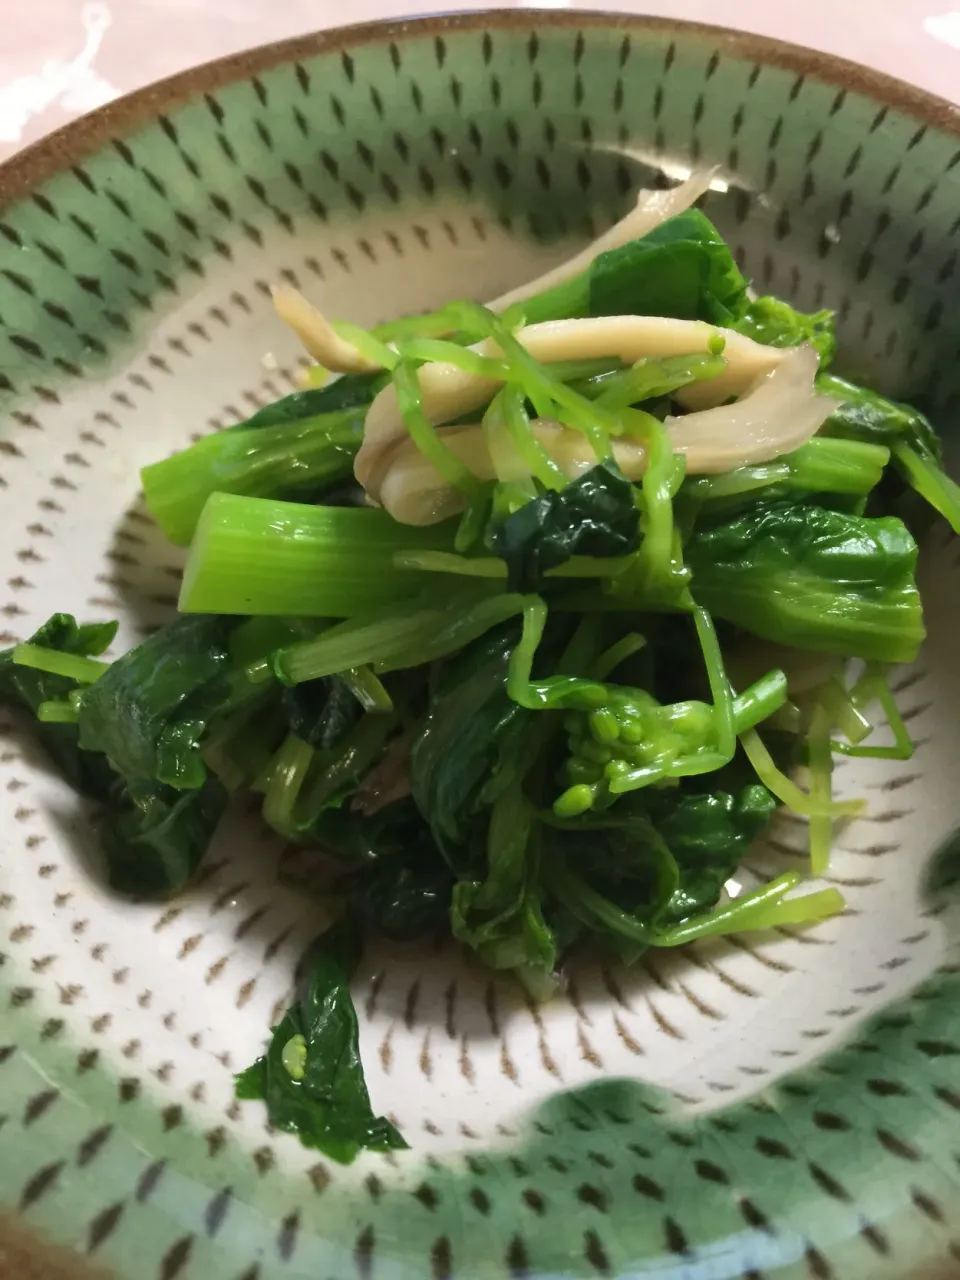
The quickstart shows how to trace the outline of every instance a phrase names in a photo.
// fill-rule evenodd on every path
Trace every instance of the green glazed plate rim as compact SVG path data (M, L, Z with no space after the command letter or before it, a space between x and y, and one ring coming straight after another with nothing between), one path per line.
M124 95L59 128L19 152L0 165L0 212L50 179L53 175L91 155L119 134L154 121L166 111L201 93L213 91L287 63L342 49L424 35L490 29L534 31L545 26L562 29L584 28L712 39L722 54L782 69L874 99L931 127L960 137L960 107L917 86L845 58L774 38L719 25L665 17L587 10L479 9L469 11L363 23L328 29L265 44L191 67Z

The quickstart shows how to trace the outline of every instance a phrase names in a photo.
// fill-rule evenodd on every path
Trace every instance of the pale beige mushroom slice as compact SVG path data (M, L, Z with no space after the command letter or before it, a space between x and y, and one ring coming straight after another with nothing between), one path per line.
M758 377L778 365L787 353L782 349L765 346L731 330L713 327L705 322L630 315L550 321L521 328L514 336L538 362L547 365L561 361L609 357L631 364L642 358L706 353L719 333L725 340L726 369L715 380L693 384L677 393L677 400L690 409L710 408L744 392ZM419 371L423 411L435 426L454 420L488 403L500 385L496 380L471 373L446 362L425 363ZM407 433L392 384L384 388L373 401L367 414L363 441L355 463L355 478L376 497L382 461L390 447ZM501 355L499 347L489 338L471 348L485 356Z
M296 335L307 352L327 370L340 373L359 373L372 372L382 367L363 355L353 344L338 335L324 315L293 286L283 284L272 287L273 303L278 316Z
M733 403L666 419L674 451L686 455L688 473L717 474L739 467L770 461L782 454L793 451L812 437L842 402L817 393L814 380L819 364L817 352L810 345L785 350L781 362L758 380L749 393Z
M839 402L816 393L814 379L819 360L813 348L803 347L784 351L782 363L756 380L753 386L738 402L666 420L674 451L685 454L688 474L710 474L768 461L797 448L816 433ZM377 497L381 505L399 522L415 525L435 524L463 510L464 494L447 483L407 435L396 441L387 451ZM596 457L584 434L555 422L536 419L531 426L540 444L571 478L595 465ZM485 481L496 478L484 430L480 425L439 428L437 434L475 476ZM646 450L640 441L620 437L612 442L615 461L625 475L634 480L641 478L646 466Z

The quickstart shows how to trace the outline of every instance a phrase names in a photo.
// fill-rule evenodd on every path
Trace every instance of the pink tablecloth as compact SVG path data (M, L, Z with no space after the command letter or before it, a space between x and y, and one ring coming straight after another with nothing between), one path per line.
M349 8L351 21L403 16L416 12L482 7L474 0L353 0L352 7L324 0L108 0L16 0L6 10L0 52L0 159L78 114L124 92L193 64L255 45L336 24ZM914 82L946 98L960 99L960 0L952 11L947 0L806 0L789 4L772 4L767 0L597 0L540 0L540 8L623 9L707 21L775 36L840 54ZM508 0L500 7L523 7Z

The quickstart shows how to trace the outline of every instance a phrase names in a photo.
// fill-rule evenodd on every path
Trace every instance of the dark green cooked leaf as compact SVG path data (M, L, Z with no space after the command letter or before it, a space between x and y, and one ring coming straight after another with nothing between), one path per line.
M765 828L776 807L776 800L765 787L757 783L748 785L735 794L725 791L702 791L684 788L673 791L650 791L645 798L651 819L677 862L679 873L679 885L664 908L659 922L675 923L710 908L718 901L725 882L732 876L750 845Z
M763 501L729 519L696 531L685 548L686 563L692 571L692 595L713 614L759 637L793 646L888 662L909 662L915 658L924 633L921 605L914 579L917 545L901 521L893 517L869 518L827 509L805 501Z
M170 898L185 887L197 869L226 805L227 791L216 778L210 778L196 790L182 791L158 784L133 785L127 788L118 780L107 805L101 832L101 844L105 855L107 879L113 889L126 895L155 899Z
M476 644L445 665L442 682L415 739L411 755L413 797L438 846L455 867L463 864L466 849L476 835L476 815L490 803L484 789L494 776L506 744L513 739L527 714L507 697L505 686L508 660L516 637L502 634Z
M348 916L320 937L305 965L306 979L300 997L274 1030L266 1054L235 1079L238 1098L264 1100L271 1124L296 1135L304 1146L317 1149L338 1162L351 1163L362 1149L385 1151L408 1146L389 1120L373 1115L360 1058L357 1018L348 984L360 956L360 938L355 922Z
M111 772L102 758L88 755L80 749L76 724L38 723L33 730L44 748L73 787L90 798L102 798L112 781ZM14 664L10 649L0 653L0 702L17 707L35 716L41 702L62 700L80 687L76 681ZM72 615L59 613L54 615L28 639L32 644L82 656L100 656L116 635L117 622L78 625Z
M699 211L692 208L660 225L646 236L598 256L589 271L589 314L594 316L628 314L653 315L702 320L727 326L743 312L747 285L724 240L710 221Z
M281 702L289 731L312 746L325 750L333 747L342 740L363 714L360 704L341 677L331 676L301 683L284 689Z
M178 618L112 664L83 697L79 717L80 745L86 750L103 752L126 779L143 783L159 781L176 787L193 788L202 786L206 773L199 751L199 738L208 719L226 700L229 693L223 678L229 665L228 640L235 620L198 615Z
M559 566L576 554L603 557L626 555L636 550L640 543L639 520L634 487L622 474L614 462L608 461L596 466L558 492L550 491L522 506L489 536L492 548L508 565L508 589L512 591L535 591L547 570Z

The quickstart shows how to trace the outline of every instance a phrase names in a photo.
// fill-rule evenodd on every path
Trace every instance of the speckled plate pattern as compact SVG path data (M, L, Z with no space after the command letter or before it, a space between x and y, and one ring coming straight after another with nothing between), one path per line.
M167 906L122 904L99 885L90 817L39 757L22 725L0 712L0 1201L17 1220L0 1218L0 1249L20 1259L18 1274L115 1274L130 1280L367 1280L604 1277L944 1280L960 1271L960 825L957 632L959 543L939 527L925 546L922 575L931 636L919 663L896 674L897 694L918 746L912 762L843 762L839 790L869 799L867 815L841 830L828 878L846 893L847 913L816 929L719 940L634 967L575 966L564 994L541 1008L455 951L370 947L354 987L372 1102L400 1125L413 1150L337 1167L267 1128L261 1108L232 1100L232 1073L251 1060L290 993L296 961L321 923L309 899L277 881L290 856L242 805L229 815L190 893ZM751 37L651 20L537 12L461 16L327 33L217 63L108 106L0 169L0 641L12 644L55 609L122 620L117 652L171 614L182 558L156 532L138 494L137 468L293 389L300 355L270 314L269 281L286 277L342 317L368 323L460 295L489 296L553 263L624 211L635 188L717 163L721 174L704 203L761 289L839 311L844 366L902 395L922 393L949 440L960 403L960 315L955 304L960 233L960 133L954 108L853 66ZM742 869L745 884L802 858L804 827L784 818Z

